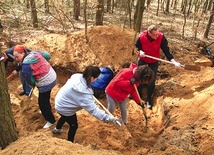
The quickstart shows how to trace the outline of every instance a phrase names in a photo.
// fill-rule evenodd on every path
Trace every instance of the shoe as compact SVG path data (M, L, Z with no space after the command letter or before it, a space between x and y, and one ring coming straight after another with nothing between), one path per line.
M62 129L58 129L55 127L52 131L53 134L59 134L63 132L63 130Z
M25 95L25 92L23 91L19 93L19 96L21 96Z
M44 128L48 128L52 126L53 124L47 121L47 123L42 127Z
M148 109L151 109L151 104L148 102L146 102L146 105Z

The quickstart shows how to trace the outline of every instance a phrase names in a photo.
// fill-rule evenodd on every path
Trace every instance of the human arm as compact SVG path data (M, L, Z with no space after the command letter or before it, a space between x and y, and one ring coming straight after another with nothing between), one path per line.
M142 50L142 45L140 39L140 37L139 37L136 42L135 45L138 51Z
M88 94L88 95L81 96L83 97L80 102L81 105L83 109L84 109L90 114L100 120L107 123L110 122L114 122L112 123L118 124L116 123L120 121L117 119L119 118L115 117L107 112L105 112L105 108L106 109L104 106L104 110L102 110L99 108L98 107L95 103L96 101L92 95Z
M33 72L31 68L30 64L22 64L21 68L22 66L22 69L21 70L23 78L25 78L23 79L27 81L26 82L30 85L34 87L36 84L36 79L34 75L33 76Z
M41 53L44 58L48 61L49 61L51 57L49 53L45 51L42 51Z
M168 60L173 63L176 67L181 67L181 64L179 62L175 61L175 60L169 49L168 42L166 38L164 37L166 36L163 36L161 44L161 48Z

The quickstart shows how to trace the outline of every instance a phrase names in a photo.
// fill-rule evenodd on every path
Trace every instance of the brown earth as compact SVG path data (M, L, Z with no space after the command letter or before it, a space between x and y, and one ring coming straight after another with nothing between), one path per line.
M197 72L175 67L173 65L160 62L155 98L155 103L152 110L146 110L149 119L147 133L144 132L145 124L145 120L141 108L135 104L132 100L129 101L128 112L128 119L127 128L118 126L110 123L108 124L102 122L93 117L83 110L77 113L78 117L79 127L76 134L74 144L67 141L67 135L68 125L64 124L62 135L53 135L50 131L54 128L47 129L42 129L45 121L39 111L37 102L38 94L38 89L34 90L32 98L23 97L19 97L18 93L22 90L18 76L8 82L12 108L19 134L19 139L8 146L0 152L1 155L20 154L53 154L94 155L98 154L107 155L117 155L121 154L126 155L159 154L200 154L209 155L214 154L214 125L213 121L214 117L213 93L214 85L214 73L212 67L201 67L201 71ZM55 116L58 120L59 116L54 109L54 99L57 92L70 76L74 72L82 71L87 64L92 64L100 66L105 65L112 65L117 71L125 61L136 62L137 56L137 51L132 56L134 33L132 30L122 29L112 25L107 26L93 27L88 30L89 43L86 43L83 30L78 31L68 35L52 34L47 34L40 32L24 44L31 49L44 50L50 52L51 56L50 62L57 72L58 78L58 83L52 91L51 102ZM178 38L170 36L168 38L170 48L176 60L184 64L192 64L199 58L205 58L207 57L200 53L195 44L191 44L185 40L180 41ZM105 107L106 105L106 99L99 99ZM167 26L163 24L162 31L166 33ZM114 115L120 118L118 107ZM162 59L167 59L163 55Z

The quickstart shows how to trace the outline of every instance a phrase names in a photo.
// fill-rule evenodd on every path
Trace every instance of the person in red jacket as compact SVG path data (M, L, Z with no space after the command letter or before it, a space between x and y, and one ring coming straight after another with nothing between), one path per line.
M120 70L107 86L105 90L108 104L108 110L112 113L114 112L115 108L115 104L118 103L120 108L121 113L122 121L125 125L127 122L126 99L130 94L132 98L139 106L144 106L138 96L136 90L135 92L134 83L137 87L141 84L149 84L153 81L154 75L153 71L146 65L137 67L139 66L135 65L137 64L131 63L129 68L124 68Z
M158 58L160 58L160 49L162 50L168 60L172 62L176 67L181 67L181 65L179 62L175 61L173 55L170 53L168 45L168 42L163 33L159 32L158 27L155 25L150 25L147 30L143 31L139 36L139 37L136 42L136 47L139 52L138 57L138 66L144 65L148 65L153 71L155 75L153 82L149 85L148 84L147 94L146 105L147 103L147 108L151 109L153 104L152 101L152 97L154 93L155 89L156 73L157 75L158 66L158 62L157 60L146 57L146 55L152 56ZM138 90L141 97L142 95L142 86L141 84L138 88Z

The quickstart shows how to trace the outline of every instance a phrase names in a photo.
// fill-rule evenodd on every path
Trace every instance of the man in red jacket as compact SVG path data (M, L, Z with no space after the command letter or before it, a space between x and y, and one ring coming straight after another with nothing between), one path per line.
M155 75L153 82L149 85L148 84L147 94L146 105L147 103L147 108L151 109L152 107L152 97L154 93L155 89L156 73L157 75L158 66L158 62L157 60L146 57L145 55L154 56L152 57L160 58L160 49L162 50L168 60L172 62L176 67L181 67L181 65L180 63L175 61L173 55L170 53L168 45L168 42L163 33L159 32L158 28L156 25L152 25L148 27L148 29L142 32L141 33L135 44L138 51L139 51L138 58L138 66L144 65L148 64L148 65L153 71ZM140 96L141 94L142 96L142 86L141 84L138 88Z
M154 77L154 73L153 72L147 65L137 67L139 66L135 65L137 64L131 63L129 68L124 68L120 70L107 86L105 90L108 104L108 110L112 113L114 113L116 101L119 105L120 109L123 123L126 124L127 122L126 100L129 94L130 94L132 98L138 105L143 106L144 106L140 100L135 90L134 85L138 86L141 84L148 84L152 82Z

